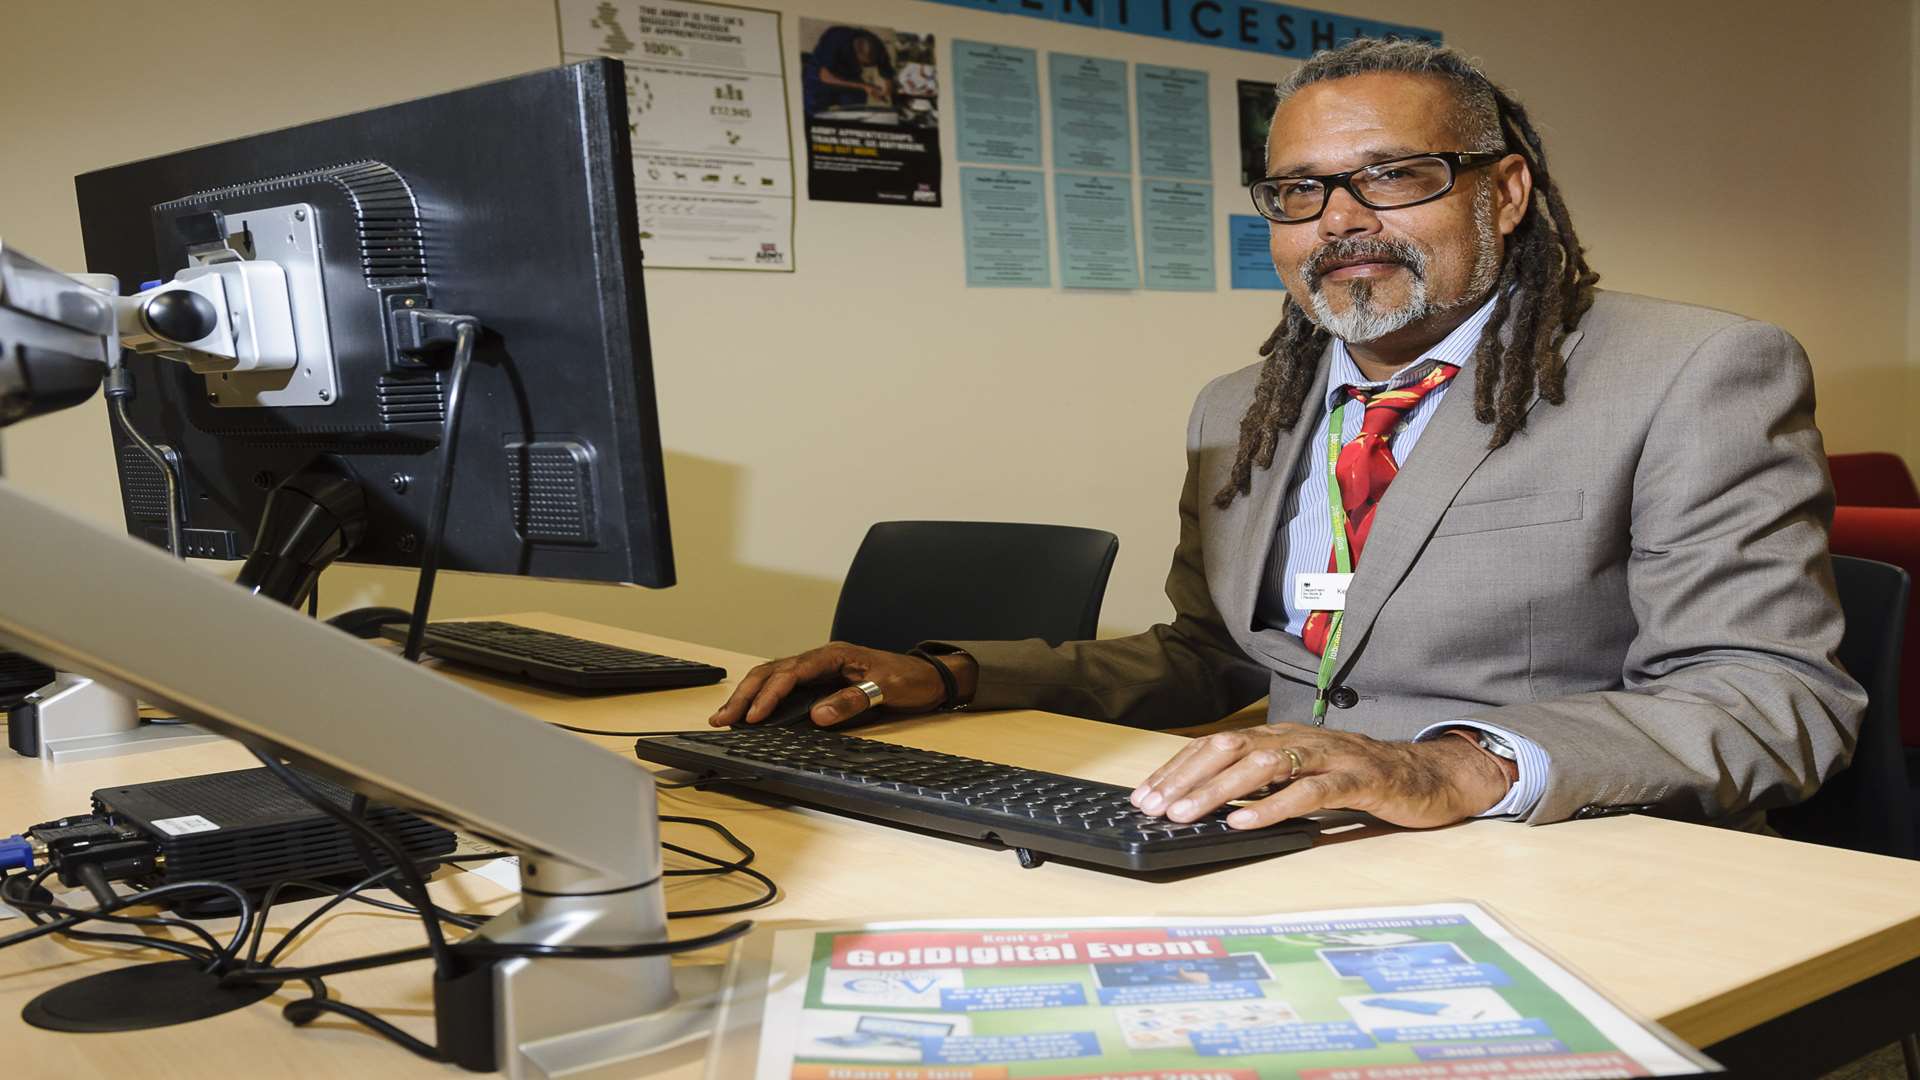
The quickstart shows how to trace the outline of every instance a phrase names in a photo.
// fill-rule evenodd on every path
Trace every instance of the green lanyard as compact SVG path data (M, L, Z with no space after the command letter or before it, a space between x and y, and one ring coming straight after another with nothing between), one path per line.
M1335 568L1338 573L1349 574L1353 572L1351 554L1347 533L1347 519L1337 477L1337 463L1342 446L1344 398L1332 410L1328 424L1327 458L1328 478L1327 487ZM1331 613L1325 648L1318 671L1312 716L1315 726L1323 726L1328 704L1328 690L1331 685L1339 651L1344 611L1344 607Z

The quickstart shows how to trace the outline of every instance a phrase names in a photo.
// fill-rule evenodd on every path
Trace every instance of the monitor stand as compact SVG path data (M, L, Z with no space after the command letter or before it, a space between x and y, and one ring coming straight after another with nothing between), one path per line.
M213 740L221 737L191 723L142 721L135 701L85 676L57 671L53 682L26 697L21 704L8 711L8 744L18 754L37 757L51 764L128 754Z

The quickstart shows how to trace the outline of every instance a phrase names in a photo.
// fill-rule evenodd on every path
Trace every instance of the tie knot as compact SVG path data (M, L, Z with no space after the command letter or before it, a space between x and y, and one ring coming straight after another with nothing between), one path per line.
M1403 416L1429 394L1443 386L1459 372L1459 366L1437 362L1420 378L1402 387L1386 389L1370 394L1362 388L1349 385L1343 388L1351 399L1364 401L1366 409L1364 427L1370 430Z

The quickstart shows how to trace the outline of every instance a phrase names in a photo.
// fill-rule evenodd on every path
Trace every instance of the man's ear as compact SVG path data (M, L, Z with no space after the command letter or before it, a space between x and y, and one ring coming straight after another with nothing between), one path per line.
M1499 197L1498 223L1500 232L1504 237L1510 235L1524 219L1529 208L1533 184L1530 167L1520 154L1509 154L1492 167L1494 181Z

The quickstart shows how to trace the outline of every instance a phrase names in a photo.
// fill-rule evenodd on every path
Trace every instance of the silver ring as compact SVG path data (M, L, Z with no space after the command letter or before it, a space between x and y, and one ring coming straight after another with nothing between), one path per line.
M1290 782L1296 777L1303 767L1302 759L1293 748L1284 747L1280 750L1290 761L1290 771L1283 782Z
M879 685L872 680L857 682L856 687L864 693L868 700L868 708L878 708L884 704L885 696Z

